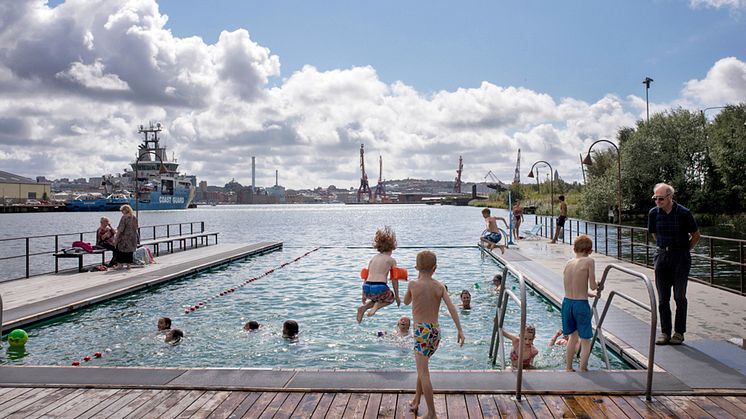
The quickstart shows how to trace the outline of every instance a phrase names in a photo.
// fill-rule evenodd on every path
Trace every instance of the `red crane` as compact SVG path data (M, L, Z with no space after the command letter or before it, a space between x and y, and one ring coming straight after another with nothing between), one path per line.
M382 178L382 158L379 154L379 176L378 181L375 192L375 199L382 202L386 200L386 193L384 185Z
M461 185L462 183L461 178L463 167L463 163L462 156L459 156L459 164L457 172L456 170L457 176L455 182L454 189L454 193L461 193Z
M368 194L368 202L372 201L372 192L370 188L367 175L365 171L364 154L364 144L361 144L360 151L360 156L361 178L361 183L357 193L357 202L360 203L361 201L361 196L366 193Z

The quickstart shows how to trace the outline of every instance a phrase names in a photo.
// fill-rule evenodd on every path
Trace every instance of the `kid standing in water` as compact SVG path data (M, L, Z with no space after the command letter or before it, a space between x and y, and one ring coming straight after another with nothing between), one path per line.
M420 402L420 398L424 394L428 410L427 414L423 418L435 418L435 411L432 386L429 371L429 359L435 352L440 342L440 329L438 321L438 316L441 299L445 303L458 331L457 341L461 347L464 343L464 336L456 308L451 301L444 285L432 278L437 266L436 255L430 251L421 251L416 258L416 268L419 272L418 279L409 283L404 302L407 305L411 303L414 323L414 348L417 371L417 379L416 392L414 398L410 404L410 410L416 413Z
M534 325L526 325L524 332L523 364L523 368L528 368L533 367L533 359L538 355L539 351L534 345L535 335L536 331ZM520 337L513 334L505 330L501 334L512 341L512 347L510 355L511 360L511 364L514 369L518 368Z
M592 313L588 298L591 294L588 289L595 290L599 288L595 278L595 260L589 257L592 251L592 241L587 235L581 235L575 240L573 248L576 257L568 261L564 269L563 279L565 294L561 311L562 315L563 333L569 336L566 354L566 371L573 371L573 360L577 343L580 337L581 356L580 361L580 370L586 372L591 348L590 340L593 335L591 320Z
M377 229L374 240L374 247L380 252L370 260L368 267L368 277L362 285L362 304L357 310L357 321L360 323L366 310L368 310L368 317L373 316L379 309L388 305L395 301L399 307L400 303L398 281L392 279L393 289L393 293L387 284L388 275L392 268L396 267L396 261L391 255L397 244L394 231L388 226L383 229Z

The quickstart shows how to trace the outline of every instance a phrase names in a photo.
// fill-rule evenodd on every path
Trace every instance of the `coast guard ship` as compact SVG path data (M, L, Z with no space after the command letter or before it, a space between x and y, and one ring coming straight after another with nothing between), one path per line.
M107 175L103 177L102 185L107 193L106 197L98 197L82 196L67 202L65 207L69 211L118 211L122 204L128 203L133 209L148 210L186 209L192 201L196 190L190 179L177 171L178 165L175 159L168 160L165 147L160 147L158 135L162 129L162 125L150 123L148 127L140 126L138 132L144 134L144 142L139 145L138 154L136 160L130 164L132 170L126 170L123 174L116 176Z

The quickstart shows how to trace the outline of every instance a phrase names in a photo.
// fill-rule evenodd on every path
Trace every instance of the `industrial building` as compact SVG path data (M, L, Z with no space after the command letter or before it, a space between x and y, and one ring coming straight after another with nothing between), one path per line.
M38 182L32 179L6 172L0 170L0 195L2 199L1 205L10 205L14 203L24 204L29 199L41 200L49 198L51 191L51 184L48 182Z

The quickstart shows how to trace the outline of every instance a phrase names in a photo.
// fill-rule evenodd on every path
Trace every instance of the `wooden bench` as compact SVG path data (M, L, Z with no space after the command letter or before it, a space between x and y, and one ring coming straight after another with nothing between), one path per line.
M185 250L187 247L187 241L189 241L192 247L199 247L199 245L209 246L209 237L214 236L216 245L218 242L218 232L202 232L198 233L194 233L176 236L164 237L140 241L141 246L153 246L155 256L159 256L160 244L166 244L169 253L173 253L174 249L174 243L178 242L180 250Z
M101 264L106 264L105 259L105 254L108 249L96 248L91 252L87 252L83 251L79 253L78 252L72 253L73 252L67 253L63 251L57 252L53 254L55 258L55 273L58 273L59 269L59 258L78 258L78 271L83 273L83 256L87 255L96 254L100 254L102 259L101 260Z

